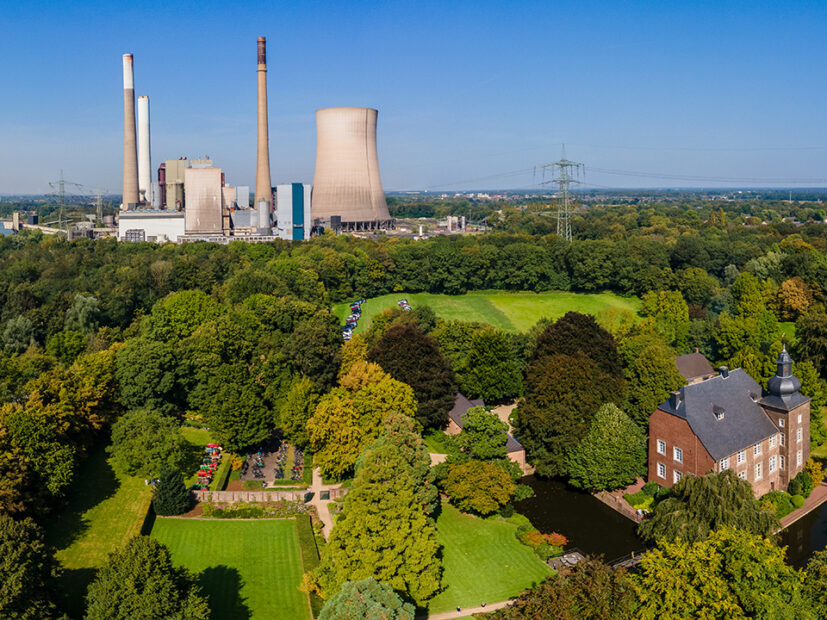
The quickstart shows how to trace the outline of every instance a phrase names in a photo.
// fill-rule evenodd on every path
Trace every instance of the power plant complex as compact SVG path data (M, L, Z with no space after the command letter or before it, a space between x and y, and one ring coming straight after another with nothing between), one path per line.
M304 240L328 228L338 232L376 231L393 228L380 178L376 139L378 111L374 109L349 107L321 109L316 112L317 148L314 184L294 183L271 184L267 92L266 39L259 36L257 43L257 153L255 186L251 204L249 186L233 186L226 183L225 173L208 158L165 160L157 169L157 180L153 182L150 152L150 115L149 96L138 96L136 117L133 55L123 55L124 127L123 199L118 222L118 237L125 241L210 241L226 243L232 240L269 241L276 239Z

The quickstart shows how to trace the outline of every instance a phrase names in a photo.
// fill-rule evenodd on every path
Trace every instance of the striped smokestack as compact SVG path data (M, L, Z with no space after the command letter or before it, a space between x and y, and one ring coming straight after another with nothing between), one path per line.
M265 37L258 37L257 44L257 166L254 204L258 205L263 199L269 207L272 201L272 193L270 172L269 155L267 93L266 41Z
M138 203L138 175L135 107L133 61L133 54L123 54L124 105L124 158L123 181L123 202L122 209L129 209Z

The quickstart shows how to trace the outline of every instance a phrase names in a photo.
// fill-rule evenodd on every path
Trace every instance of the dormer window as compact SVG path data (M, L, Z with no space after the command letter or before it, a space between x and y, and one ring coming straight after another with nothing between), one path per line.
M783 417L779 417L778 422L778 424L779 428L783 428L785 426L785 422Z
M725 415L725 410L721 407L716 405L714 406L713 407L713 412L715 416L717 421L723 420Z

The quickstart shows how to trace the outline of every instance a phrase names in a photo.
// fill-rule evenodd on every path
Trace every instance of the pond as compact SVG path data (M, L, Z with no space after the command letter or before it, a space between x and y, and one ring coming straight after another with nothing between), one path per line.
M610 562L632 552L644 549L646 544L635 534L636 524L590 495L573 489L561 480L527 476L520 481L532 487L535 493L534 497L515 503L515 509L529 518L534 526L544 533L557 532L567 536L572 547L577 547L589 554L603 555L605 560Z
M814 552L822 550L827 546L827 502L797 521L781 532L780 544L787 547L787 558L789 563L798 568L802 568Z

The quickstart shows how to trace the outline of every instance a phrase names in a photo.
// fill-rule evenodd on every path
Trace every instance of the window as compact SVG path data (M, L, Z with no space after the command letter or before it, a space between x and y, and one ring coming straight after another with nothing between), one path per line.
M779 468L780 470L784 470L785 468L785 458L782 454L780 457L779 455Z
M778 424L779 428L783 428L785 425L785 421L783 417L782 417L778 419Z
M745 462L746 458L745 457L745 450L742 450L738 452L737 457L737 464L741 464Z
M769 458L768 463L768 469L769 473L773 473L776 469L777 461L777 457L774 455Z
M682 473L678 471L673 471L673 483L677 483L681 480L682 476Z
M729 469L729 457L726 457L720 461L720 470L723 471L727 469Z
M776 437L775 435L769 438L769 448L771 449L775 447L776 443Z
M780 446L782 446L782 448L785 444L785 436L786 435L782 434L780 436Z
M661 463L657 463L657 473L658 477L663 478L665 479L666 469L665 465Z
M762 464L760 463L756 463L754 468L755 474L755 478L753 479L757 480L761 479L762 475Z
M657 453L663 455L667 454L666 453L666 442L662 440L658 439L657 442Z
M796 439L797 443L800 443L802 440L802 428L799 427L796 432Z
M673 449L673 457L676 462L682 463L683 461L683 454L682 449L675 447Z
M797 423L800 425L802 422L802 415L800 412L797 417Z
M760 455L762 452L762 448L760 443L761 442L757 443L753 446L753 452L755 456Z
M802 462L802 451L798 450L796 454L796 464L797 466L801 466Z
M745 471L740 471L738 474L738 478L745 480L746 480L746 471L744 470Z

